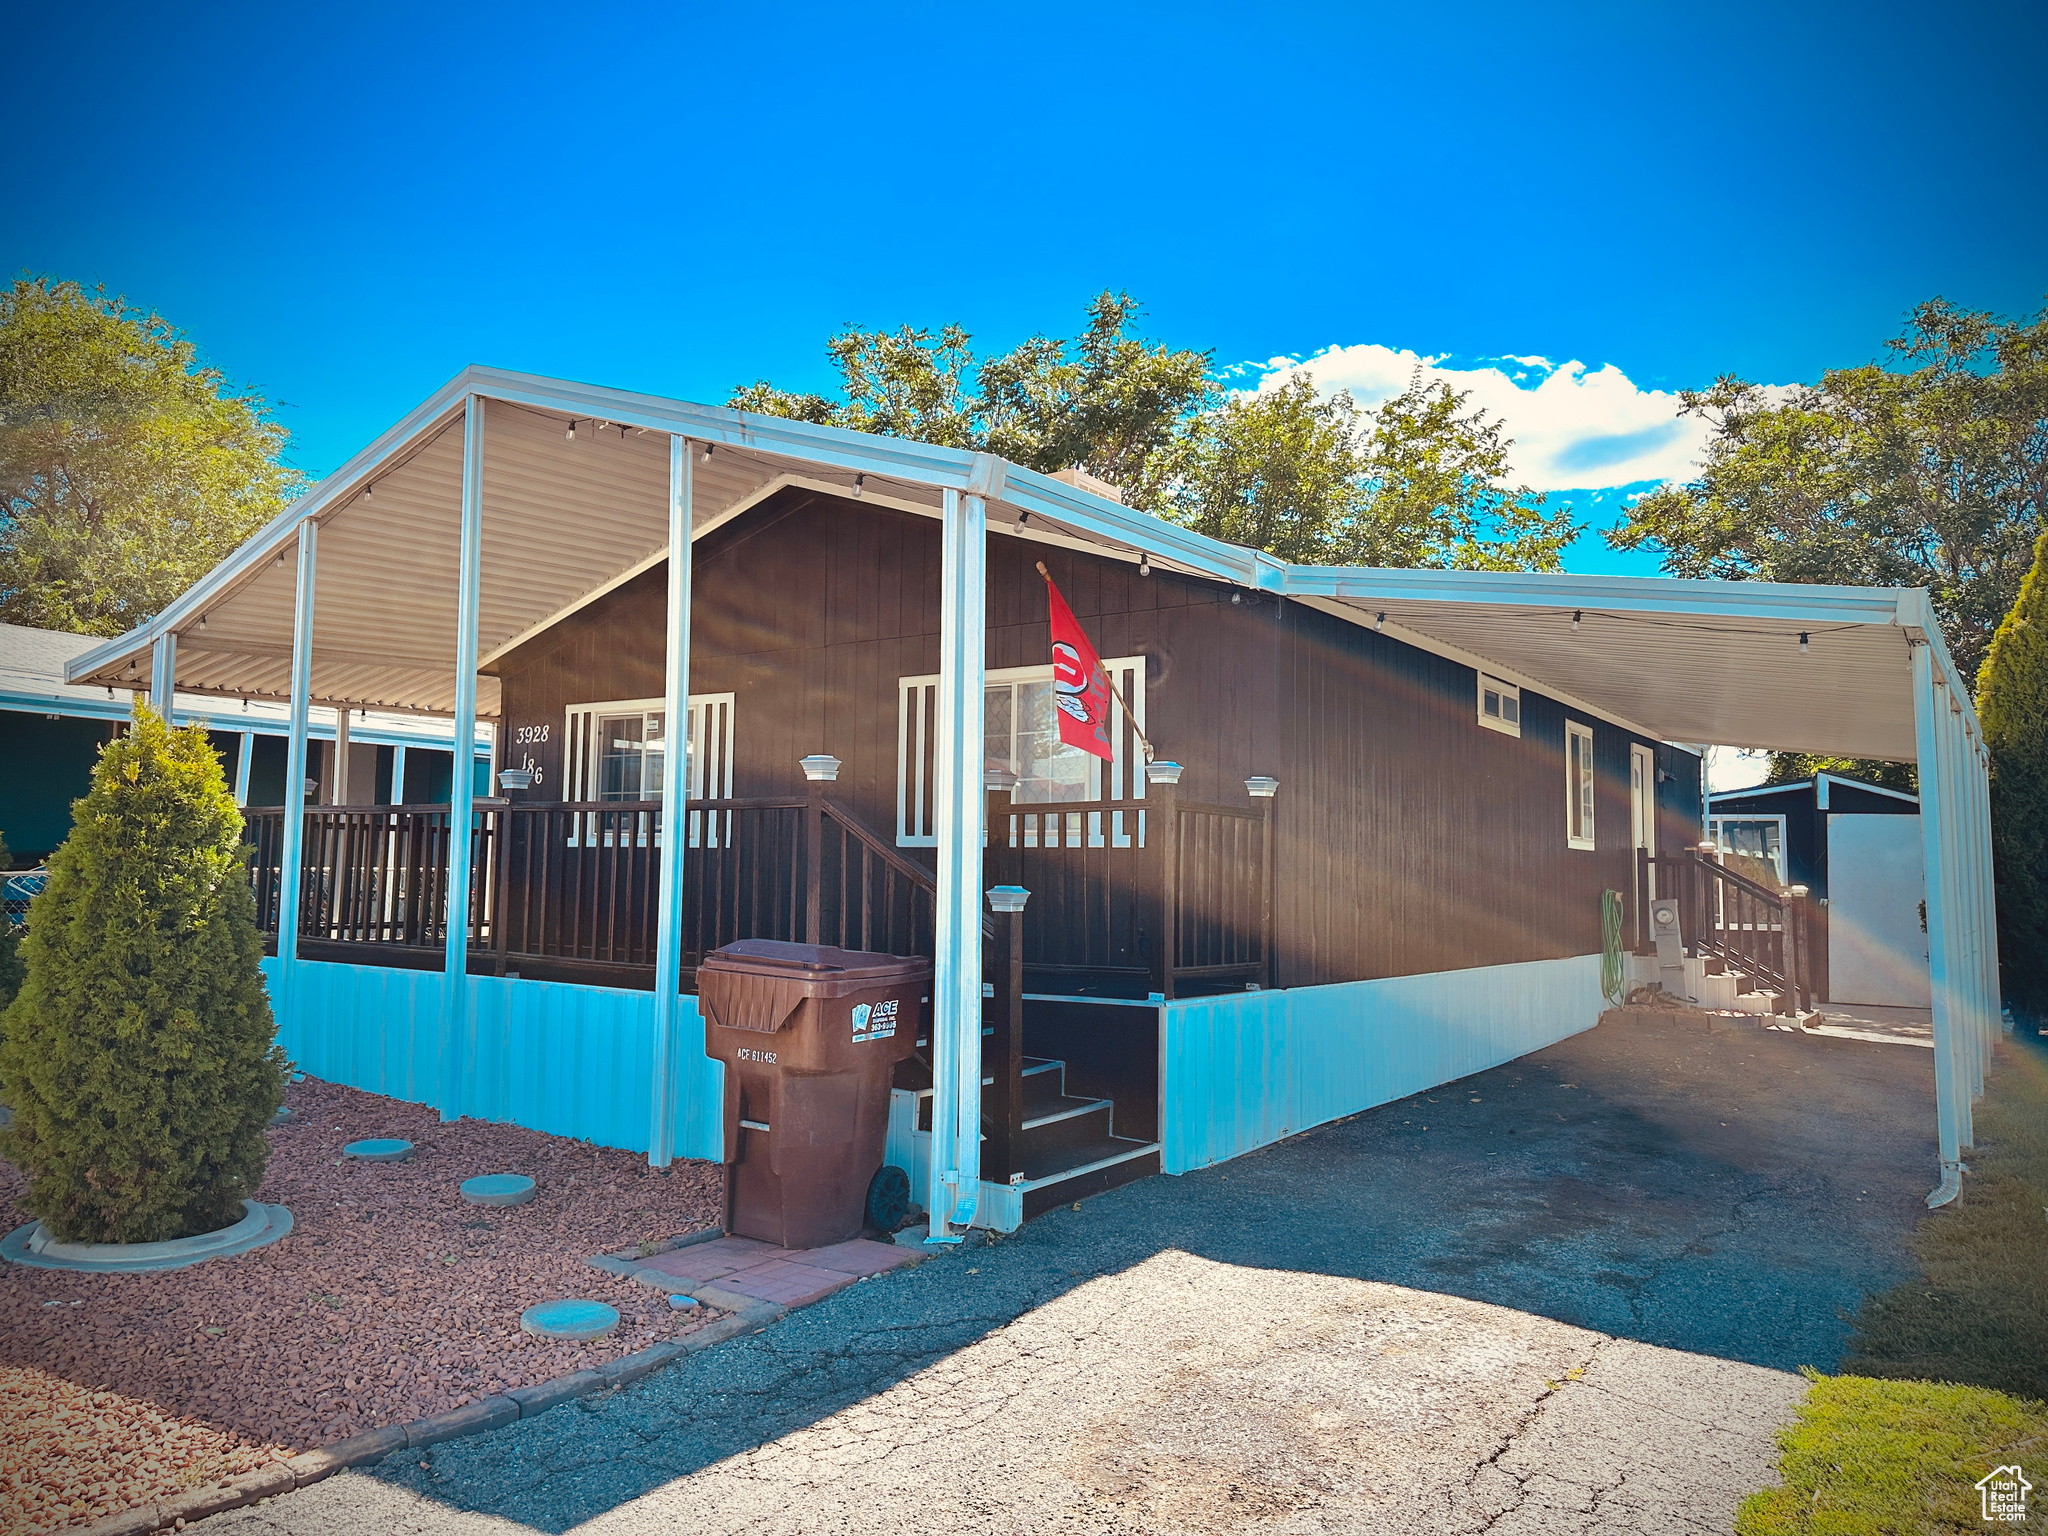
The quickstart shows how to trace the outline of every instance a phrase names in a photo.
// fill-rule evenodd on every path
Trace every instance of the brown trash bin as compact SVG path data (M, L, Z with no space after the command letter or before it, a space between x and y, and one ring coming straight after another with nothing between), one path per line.
M706 1026L706 1054L725 1064L724 1159L729 1166L726 1231L792 1248L816 1248L855 1237L862 1230L868 1187L882 1164L893 1067L911 1054L923 1028L933 976L931 960L772 940L744 940L706 955L697 972L699 1004Z

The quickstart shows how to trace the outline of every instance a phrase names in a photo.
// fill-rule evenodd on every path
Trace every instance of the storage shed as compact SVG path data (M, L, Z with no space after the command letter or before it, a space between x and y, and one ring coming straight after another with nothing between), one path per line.
M1728 855L1753 860L1774 870L1780 884L1807 886L1813 906L1815 986L1819 999L1831 1004L1920 1008L1931 1007L1923 834L1918 796L1824 771L1803 780L1714 793L1709 798L1708 837Z

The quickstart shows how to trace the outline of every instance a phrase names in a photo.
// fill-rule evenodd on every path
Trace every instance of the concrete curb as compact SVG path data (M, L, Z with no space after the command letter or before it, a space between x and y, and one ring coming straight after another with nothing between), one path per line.
M676 1361L785 1316L783 1307L731 1295L723 1303L700 1287L698 1296L713 1306L738 1305L733 1315L702 1326L683 1340L651 1346L594 1369L585 1369L405 1424L390 1425L294 1456L218 1486L131 1508L85 1527L78 1536L145 1536L303 1488L350 1467L373 1465L394 1452L429 1446L507 1426L583 1396L628 1385Z

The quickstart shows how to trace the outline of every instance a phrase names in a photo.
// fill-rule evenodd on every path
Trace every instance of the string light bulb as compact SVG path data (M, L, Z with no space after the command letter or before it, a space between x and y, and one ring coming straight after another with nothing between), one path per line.
M1377 614L1375 620L1374 629L1376 633L1383 633L1386 619L1386 614L1382 611Z
M1242 601L1242 593L1233 590L1230 601L1233 606L1241 605Z
M199 615L198 628L203 631L207 628L207 615L203 612Z
M852 497L859 498L863 496L865 478L864 473L857 473L852 483L851 491Z
M700 462L708 463L713 456L714 446L711 442L707 442L702 445L700 458Z
M362 494L362 499L366 501L373 500L374 494L374 483L370 482L365 484Z
M572 418L568 423L565 433L566 440L573 442L576 438L576 422Z
M1583 615L1582 611L1574 611L1571 623L1571 629L1575 632L1580 632Z
M1149 556L1141 552L1140 558L1137 569L1140 576L1145 577L1151 575L1151 567L1149 561Z
M1805 632L1800 632L1798 639L1799 652L1803 655L1810 654L1809 634Z

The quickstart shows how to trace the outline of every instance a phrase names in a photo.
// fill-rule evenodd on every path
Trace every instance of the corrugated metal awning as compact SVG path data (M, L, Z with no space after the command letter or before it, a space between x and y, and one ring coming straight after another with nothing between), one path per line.
M1954 678L1921 591L1467 572L1301 568L1199 535L1060 481L980 454L495 370L469 369L276 520L151 624L73 662L71 682L127 684L160 631L176 632L180 691L275 699L289 697L296 524L310 516L321 523L312 650L312 697L324 703L445 713L454 709L463 400L484 397L480 665L666 555L669 436L693 441L694 523L698 537L785 486L799 485L935 516L946 488L987 495L992 530L1106 553L1297 598L1671 740L1912 760L1915 749L1907 638L1931 637L1943 675ZM499 713L497 682L486 675L479 685L479 713Z

